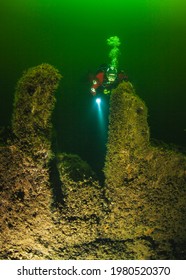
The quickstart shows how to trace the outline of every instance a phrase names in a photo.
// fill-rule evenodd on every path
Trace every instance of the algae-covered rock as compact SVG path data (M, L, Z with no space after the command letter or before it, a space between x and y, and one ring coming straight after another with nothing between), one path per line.
M14 140L4 147L0 147L0 249L0 259L136 259L185 259L186 255L185 247L186 239L186 158L184 154L166 147L151 145L149 127L147 121L147 109L145 104L135 93L132 84L128 82L123 82L112 92L110 104L110 114L109 133L104 171L105 175L105 186L101 187L94 173L88 164L75 155L63 153L59 154L50 161L52 152L51 147L51 116L55 101L54 93L60 78L58 71L46 63L27 71L17 85L12 124L14 135Z
M179 255L179 249L186 241L186 157L178 152L160 147L155 147L150 144L149 135L149 128L147 122L147 109L144 103L135 93L133 88L130 83L123 82L113 93L111 99L109 134L105 167L106 187L106 195L110 203L110 213L105 217L103 225L103 236L118 240L134 239L135 243L138 239L138 246L133 246L133 258L138 258L137 250L140 245L139 239L151 241L144 250L148 251L147 252L146 258L181 258L186 253L183 248ZM152 253L149 255L149 248Z
M58 169L60 173L61 180L64 181L67 175L68 179L70 179L76 182L86 180L84 179L94 178L96 181L96 175L95 173L87 162L82 160L79 156L74 154L61 153L57 155L57 161Z
M1 195L0 202L0 259L57 259L61 258L70 259L73 251L78 258L84 255L78 246L91 242L94 242L98 235L103 203L102 192L94 173L86 162L82 161L78 156L74 155L61 154L57 158L57 165L59 174L58 183L56 187L56 174L50 175L53 171L49 162L51 152L51 140L50 136L51 128L51 116L55 101L54 93L59 81L60 75L56 69L49 65L44 64L29 70L25 73L18 83L15 100L12 126L13 124L14 139L9 146L4 147L0 147L0 191ZM62 190L58 193L54 191L58 186ZM54 201L58 201L57 205Z
M51 213L51 207L53 199L49 181L49 173L47 164L50 158L51 152L51 141L50 137L51 127L51 116L55 101L54 93L59 82L60 75L55 68L47 64L43 64L36 67L29 69L23 76L18 83L15 98L12 126L14 134L14 140L5 147L0 147L0 191L1 195L0 202L0 214L1 218L0 223L0 258L13 259L50 258L51 253L46 244L50 243L52 238L53 223Z
M18 140L22 150L24 150L29 156L33 157L38 160L47 161L51 156L49 151L51 143L51 127L52 129L51 118L52 112L54 108L55 102L55 97L54 93L58 86L61 76L58 71L52 66L48 64L41 64L41 65L31 68L23 74L22 78L18 82L15 95L13 116L12 121L12 125L13 131Z
M96 178L95 174L92 170L90 166L78 156L70 154L63 153L58 155L57 160L57 165L61 182L61 188L64 199L63 202L63 214L65 214L65 218L69 220L69 225L77 229L74 234L79 236L75 238L81 240L81 235L86 241L86 236L89 236L89 241L95 240L98 236L98 230L100 221L103 217L104 201L103 192Z
M110 109L109 126L109 137L107 145L107 149L106 160L104 169L106 178L106 183L114 188L123 183L123 178L125 178L127 170L126 169L127 164L130 164L130 168L135 168L132 164L138 157L140 158L149 147L149 129L147 121L147 109L143 101L136 95L133 87L130 82L122 82L113 92L111 99Z

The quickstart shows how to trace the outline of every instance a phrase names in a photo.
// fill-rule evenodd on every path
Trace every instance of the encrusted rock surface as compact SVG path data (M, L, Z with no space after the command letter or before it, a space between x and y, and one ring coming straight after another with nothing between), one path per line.
M12 128L15 138L5 146L0 148L0 259L185 259L186 255L185 247L186 237L186 159L185 155L173 150L159 146L153 146L150 141L150 135L147 120L147 109L144 103L135 93L132 85L128 82L123 82L112 93L110 104L110 115L109 134L105 164L105 186L101 187L94 173L89 166L76 155L60 154L55 157L52 153L51 146L51 116L55 101L54 93L60 79L60 75L56 69L47 64L43 64L26 72L18 84L15 98Z

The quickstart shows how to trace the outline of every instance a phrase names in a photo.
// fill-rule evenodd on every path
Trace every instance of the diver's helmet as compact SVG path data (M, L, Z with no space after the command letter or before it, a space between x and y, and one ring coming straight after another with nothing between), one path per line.
M107 67L106 75L109 82L110 83L112 83L116 80L117 76L117 69L115 67L111 66L108 68Z

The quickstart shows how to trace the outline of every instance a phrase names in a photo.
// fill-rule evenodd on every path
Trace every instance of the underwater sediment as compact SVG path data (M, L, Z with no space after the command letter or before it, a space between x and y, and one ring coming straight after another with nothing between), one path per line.
M143 101L136 95L130 82L123 82L112 93L110 104L110 110L109 133L104 171L105 175L105 186L101 187L94 173L89 166L76 155L61 154L54 155L51 148L51 117L55 102L55 94L61 76L55 68L47 64L42 64L27 71L19 81L16 90L12 123L12 130L15 138L5 146L0 148L0 244L0 259L184 259L186 255L184 247L186 240L186 155L162 146L151 145L149 127L147 121L147 108Z

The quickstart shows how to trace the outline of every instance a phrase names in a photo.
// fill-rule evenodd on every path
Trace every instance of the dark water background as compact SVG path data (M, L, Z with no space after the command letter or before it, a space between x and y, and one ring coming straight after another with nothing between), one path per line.
M57 102L54 114L54 121L56 133L56 146L58 151L64 151L78 154L96 169L102 168L104 159L106 136L106 128L108 108L103 109L101 121L88 91L88 74L96 70L99 65L110 61L108 57L109 49L105 40L111 36L119 36L121 43L119 61L119 66L125 70L134 86L138 95L146 102L149 110L149 123L152 137L170 143L186 146L186 4L185 0L117 0L113 1L105 0L73 0L1 0L0 5L0 126L10 125L15 86L23 71L44 62L49 63L58 68L62 75L63 79L57 93Z

